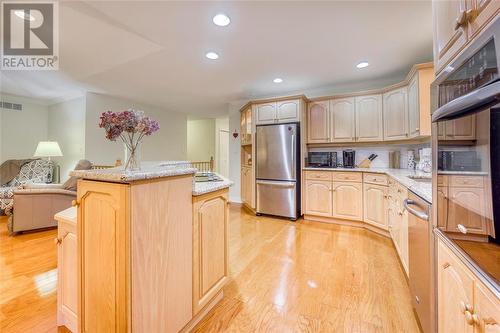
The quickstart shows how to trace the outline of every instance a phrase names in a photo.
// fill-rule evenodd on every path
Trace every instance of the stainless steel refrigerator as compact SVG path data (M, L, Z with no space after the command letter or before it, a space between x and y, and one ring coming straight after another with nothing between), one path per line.
M256 192L257 196L256 209L257 215L266 214L285 217L296 220L300 215L300 128L298 123L290 123L288 124L262 125L256 127Z

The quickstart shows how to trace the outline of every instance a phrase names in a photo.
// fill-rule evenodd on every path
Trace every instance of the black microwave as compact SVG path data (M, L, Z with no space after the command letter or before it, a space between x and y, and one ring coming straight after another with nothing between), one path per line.
M308 154L307 165L309 167L317 167L336 168L337 166L337 152L309 152Z

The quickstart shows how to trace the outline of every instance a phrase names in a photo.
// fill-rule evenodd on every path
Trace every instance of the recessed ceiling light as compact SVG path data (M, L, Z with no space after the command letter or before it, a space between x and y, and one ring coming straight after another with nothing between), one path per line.
M34 21L35 19L35 17L30 14L28 14L23 10L18 10L14 11L15 15L24 20Z
M215 60L219 58L219 55L217 53L213 52L209 52L207 53L206 54L206 58L213 60Z
M283 81L283 79L281 78L276 78L272 81L275 83L282 83Z
M369 63L365 61L363 61L359 63L355 66L359 69L365 68L369 66Z
M213 23L217 25L218 26L224 26L222 27L229 25L231 21L230 22L230 18L226 15L221 13L216 15L213 18Z

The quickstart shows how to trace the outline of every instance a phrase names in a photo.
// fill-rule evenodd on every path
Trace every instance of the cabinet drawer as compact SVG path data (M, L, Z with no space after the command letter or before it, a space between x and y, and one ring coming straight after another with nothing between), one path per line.
M331 181L332 179L332 172L326 171L306 171L305 176L306 179L311 180L316 180Z
M358 172L334 172L333 175L333 180L336 181L347 181L358 182L362 182L362 173Z
M363 181L366 183L378 185L388 185L388 178L387 176L383 174L371 173L364 173L363 176Z
M450 176L449 182L449 186L454 187L471 187L482 188L483 186L483 176Z

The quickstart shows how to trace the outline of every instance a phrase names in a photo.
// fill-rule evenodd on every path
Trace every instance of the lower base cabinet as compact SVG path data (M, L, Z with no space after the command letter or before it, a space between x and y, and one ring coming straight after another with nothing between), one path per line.
M371 184L364 183L364 222L365 222L385 230L388 230L388 190L387 186Z
M437 290L438 312L438 332L443 333L453 332L456 333L487 333L500 332L500 299L492 293L459 258L440 237L438 237L437 256Z
M78 333L78 309L77 300L78 296L77 287L77 224L76 209L72 207L55 214L55 218L58 222L58 235L55 241L58 246L58 260L57 265L58 269L57 304L57 325L67 327L72 333Z
M226 189L193 198L193 316L199 313L222 289L226 281L228 274L227 249L228 229L228 190Z
M331 181L323 181L307 180L305 183L305 204L306 214L322 216L332 216L332 206L333 202L332 195L332 185Z
M338 182L334 181L332 191L333 191L333 195L332 216L335 218L361 221L363 217L363 196L362 183L350 182Z

